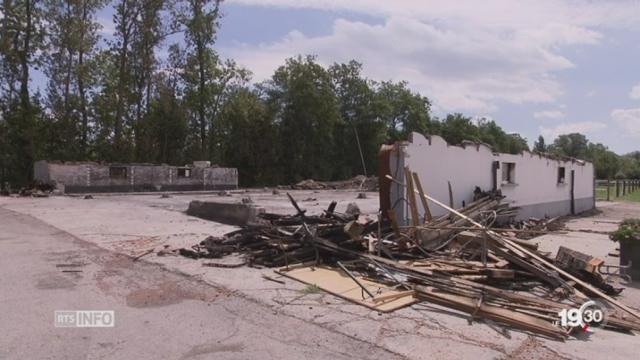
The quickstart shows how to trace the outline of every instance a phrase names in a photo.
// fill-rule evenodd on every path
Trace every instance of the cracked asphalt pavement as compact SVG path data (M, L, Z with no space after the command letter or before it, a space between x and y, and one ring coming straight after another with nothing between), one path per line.
M636 357L638 336L603 330L588 338L572 338L565 342L553 341L484 321L470 320L468 315L426 302L383 314L324 293L309 294L303 291L306 285L286 278L279 278L283 283L264 280L263 275L278 277L272 269L204 267L203 262L178 256L147 255L135 263L131 258L154 249L189 247L210 235L219 236L238 228L188 216L184 212L191 198L221 200L216 194L177 194L167 198L156 195L96 195L89 201L80 197L20 198L0 197L0 271L0 323L6 331L0 336L0 358L100 358L271 359L329 358L486 359L587 359L598 358L627 359ZM568 219L566 227L582 231L536 237L541 249L554 253L560 245L584 251L614 264L617 260L606 256L617 246L604 234L583 232L590 229L614 229L616 221L640 212L640 204L602 203L598 214ZM320 213L334 200L345 209L348 201L355 201L365 214L375 214L379 206L374 194L365 199L357 199L357 193L346 191L296 191L294 197L302 199L317 197L319 201L303 202L309 213ZM115 310L115 327L104 329L54 328L54 310L95 310ZM248 190L225 197L225 201L238 201L248 194L271 212L290 213L291 205L287 197L260 190ZM621 297L624 303L640 309L640 288L636 283L628 284ZM81 267L66 268L55 265L80 262ZM218 261L236 264L240 259L230 257ZM82 272L63 272L67 268Z
M284 314L273 308L252 300L240 294L166 269L159 265L136 261L129 257L99 248L32 217L0 208L2 260L0 264L0 310L3 334L0 338L0 359L157 359L161 358L182 359L252 359L369 359L374 358L399 359L403 357L375 345ZM62 328L53 326L55 310L114 310L115 326L111 328ZM60 264L73 264L81 266L67 267Z

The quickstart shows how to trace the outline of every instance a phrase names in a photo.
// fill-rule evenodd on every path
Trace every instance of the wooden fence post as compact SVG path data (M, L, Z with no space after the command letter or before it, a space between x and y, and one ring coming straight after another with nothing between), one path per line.
M620 187L619 182L621 181L616 179L615 186L616 184L616 198L620 197Z
M610 179L607 179L606 185L607 187L607 195L606 200L609 201L610 201L610 188L611 184L610 183Z

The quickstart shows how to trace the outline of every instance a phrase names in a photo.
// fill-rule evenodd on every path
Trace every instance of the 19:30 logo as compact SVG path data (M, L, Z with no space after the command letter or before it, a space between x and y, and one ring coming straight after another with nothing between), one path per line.
M579 327L586 331L590 331L591 328L600 328L606 326L607 316L606 308L597 302L592 300L591 300L583 304L580 308L564 309L557 314L560 316L560 325L567 327Z

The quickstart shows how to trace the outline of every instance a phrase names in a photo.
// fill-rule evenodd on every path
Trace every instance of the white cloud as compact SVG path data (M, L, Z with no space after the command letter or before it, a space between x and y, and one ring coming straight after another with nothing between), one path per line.
M254 46L247 45L222 49L222 53L253 70L258 81L269 77L275 68L283 63L285 58L301 54L317 54L321 63L344 62L355 59L364 63L366 75L378 80L408 80L412 87L434 100L436 106L448 110L468 110L487 112L494 110L500 101L515 103L534 102L549 103L562 94L562 88L551 73L574 66L568 59L542 47L522 46L530 41L516 38L505 39L489 30L445 29L410 18L391 18L381 25L373 25L340 19L335 21L332 33L326 36L308 37L295 30L279 42Z
M304 8L333 11L347 11L381 17L399 16L404 17L412 17L424 20L437 20L448 19L452 22L463 20L468 24L491 24L496 27L524 27L532 29L541 24L556 24L560 26L602 26L622 27L638 26L637 19L640 9L636 1L550 0L520 0L516 2L512 0L485 0L479 7L477 0L399 0L395 1L379 0L227 0L231 3L289 8ZM546 34L560 41L571 41L577 32L571 34L546 32Z
M106 36L109 37L114 35L116 28L115 30L115 25L112 19L108 18L100 17L96 20L100 26L99 32L102 36Z
M640 100L640 84L634 86L633 87L630 92L629 95L631 99Z
M225 48L221 52L253 70L257 81L268 78L276 67L282 64L285 58L301 54L316 54L322 63L327 64L355 59L364 63L365 75L378 80L408 80L411 86L433 100L436 108L446 111L470 111L478 113L492 112L503 103L554 103L563 93L563 86L555 75L560 71L574 67L573 62L561 52L563 46L598 44L602 39L602 28L637 26L640 15L640 6L631 2L606 3L583 0L522 0L515 4L510 0L486 0L480 7L476 1L423 0L388 1L376 0L325 1L309 0L232 0L228 2L259 6L273 6L285 8L307 8L348 13L365 14L384 19L381 24L374 25L342 19L336 20L329 35L310 37L298 31L293 31L279 41L255 45L246 44Z
M581 122L564 123L551 127L539 127L540 132L543 136L551 141L560 135L572 133L591 134L601 131L607 128L607 126L605 123L593 121L587 121Z
M611 118L624 130L623 133L629 137L636 138L640 138L640 108L634 108L630 109L614 109L611 113Z
M541 111L533 113L533 117L537 119L557 119L562 118L564 117L564 113L562 111L558 110L544 110L546 111Z

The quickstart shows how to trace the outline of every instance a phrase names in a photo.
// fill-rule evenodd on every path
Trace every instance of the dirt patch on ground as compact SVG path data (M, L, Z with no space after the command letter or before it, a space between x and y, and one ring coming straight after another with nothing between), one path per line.
M131 291L126 297L126 302L128 306L137 308L146 307L150 307L165 306L179 303L184 300L196 300L208 302L213 302L218 298L219 293L213 289L207 287L188 284L182 284L176 281L168 281L160 284L152 288L143 288Z
M571 358L562 355L544 346L544 344L538 339L532 336L531 336L522 342L520 346L507 356L500 359L502 360L511 359L528 359L545 360L567 360Z

